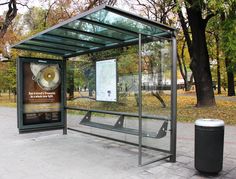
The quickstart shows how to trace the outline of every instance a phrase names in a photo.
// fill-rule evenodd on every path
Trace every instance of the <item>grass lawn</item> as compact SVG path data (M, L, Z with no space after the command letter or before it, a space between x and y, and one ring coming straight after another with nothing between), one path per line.
M195 121L198 118L215 118L224 120L226 124L236 124L236 102L231 101L227 101L220 99L216 99L216 106L212 107L199 108L195 107L196 101L196 97L194 96L178 96L178 108L177 113L178 117L178 121L189 122Z
M1 106L10 107L16 107L16 101L15 103L16 100L12 94L11 93L10 97L8 93L1 93L0 98L0 108Z
M216 118L224 120L226 124L236 125L236 97L229 97L221 98L225 95L216 95L216 100L217 106L211 107L199 108L195 107L196 102L196 98L194 94L179 91L178 99L177 100L178 106L177 113L178 121L187 122L192 122L199 118ZM96 102L86 99L82 99L68 102L69 105L77 106L79 103L80 107L87 108L103 109L116 111L131 112L137 112L137 104L135 100L134 96L130 96L120 99L120 103L108 103ZM144 95L143 100L143 113L154 115L155 114L168 115L170 112L170 99L169 95L163 95L163 98L166 102L167 106L166 108L162 108L159 102L156 98L151 95ZM16 107L16 103L14 101L14 97L10 95L10 100L8 94L1 94L0 99L0 107L3 106L12 107Z

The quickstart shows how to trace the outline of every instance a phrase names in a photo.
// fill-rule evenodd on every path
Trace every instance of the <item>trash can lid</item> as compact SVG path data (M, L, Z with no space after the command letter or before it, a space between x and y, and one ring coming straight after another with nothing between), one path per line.
M224 126L224 122L223 120L215 119L198 119L195 121L195 125L197 126L210 127L217 127Z

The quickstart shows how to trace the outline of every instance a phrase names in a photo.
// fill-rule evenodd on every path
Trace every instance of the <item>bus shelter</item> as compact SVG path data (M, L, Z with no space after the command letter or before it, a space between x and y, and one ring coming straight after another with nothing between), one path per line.
M46 58L18 57L17 79L18 95L17 104L19 133L47 130L62 129L66 135L68 129L109 139L129 144L136 147L138 156L138 164L142 165L165 159L175 162L176 158L176 93L177 89L176 56L176 44L175 29L107 5L102 5L97 7L58 24L12 46L11 48L53 55ZM67 92L69 88L70 78L72 67L75 72L73 78L77 78L77 88L73 85L76 97L68 102Z

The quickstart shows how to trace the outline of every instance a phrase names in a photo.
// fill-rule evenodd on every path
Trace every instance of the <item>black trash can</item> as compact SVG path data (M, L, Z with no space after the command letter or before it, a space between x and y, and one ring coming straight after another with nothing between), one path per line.
M223 158L224 136L224 121L216 119L197 119L195 123L195 168L200 172L211 174L215 174L219 173L222 169L223 162Z

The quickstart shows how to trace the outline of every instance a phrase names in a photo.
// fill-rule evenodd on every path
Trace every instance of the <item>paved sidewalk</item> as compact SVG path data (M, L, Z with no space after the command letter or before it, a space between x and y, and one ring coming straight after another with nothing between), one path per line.
M194 179L201 178L213 178L236 179L236 126L226 126L225 133L224 159L223 170L218 176L204 176L199 174L194 168L194 125L187 123L178 123L177 152L177 163L169 163L165 161L158 162L142 167L137 167L137 149L133 146L123 144L71 131L68 131L68 135L63 135L61 130L45 132L26 134L19 135L16 126L16 108L10 108L0 107L0 119L1 123L0 128L1 133L0 138L0 179L95 179L161 179L190 178Z

